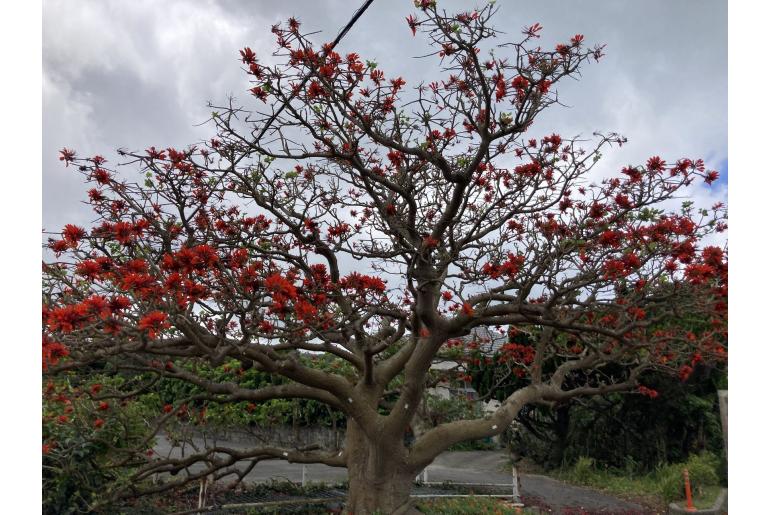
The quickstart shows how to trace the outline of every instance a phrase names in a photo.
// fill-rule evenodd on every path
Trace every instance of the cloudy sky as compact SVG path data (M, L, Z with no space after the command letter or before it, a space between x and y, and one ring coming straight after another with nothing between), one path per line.
M231 94L247 101L248 80L240 68L238 49L250 45L264 62L270 62L273 40L270 25L296 15L306 31L319 30L318 42L332 40L361 2L336 0L263 2L240 0L131 0L46 0L43 5L43 228L56 232L67 221L88 225L91 213L83 203L86 190L79 175L58 162L58 149L74 148L82 155L102 154L116 164L115 148L138 149L186 145L211 136L210 128L197 126L208 116L207 101L221 101ZM698 185L691 194L706 207L726 197L727 159L727 1L723 0L500 0L495 26L517 41L521 28L539 21L544 26L542 44L547 47L582 32L589 44L606 43L606 58L585 68L582 80L560 87L560 97L569 107L556 107L545 113L533 130L539 135L555 131L565 136L616 131L628 137L630 143L605 155L601 173L610 173L629 163L640 164L653 154L671 161L681 157L704 158L709 167L719 170L723 177L711 188ZM413 38L403 18L416 11L411 0L376 0L343 41L340 49L377 61L388 76L402 75L411 84L437 77L434 62L413 58L428 52L423 36ZM453 11L469 3L439 0L439 5Z

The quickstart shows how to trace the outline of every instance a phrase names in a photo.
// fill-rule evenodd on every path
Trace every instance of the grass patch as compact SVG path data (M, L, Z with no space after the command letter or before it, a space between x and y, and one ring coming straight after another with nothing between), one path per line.
M687 462L663 466L648 474L641 474L615 469L598 469L591 458L581 458L571 467L561 469L548 474L569 483L592 487L618 497L636 501L650 506L663 507L668 503L684 497L683 469L688 468L695 504L701 503L710 507L718 496L720 489L718 471L720 464L719 458L712 454L692 455Z
M532 515L540 513L530 509L511 506L509 502L501 499L481 497L465 497L461 498L431 499L418 502L416 508L423 513L427 515L472 515L479 514L502 515Z
M707 509L713 507L713 506L722 490L722 486L707 486L702 489L701 494L693 497L693 503L697 509ZM673 501L682 506L686 506L686 500L684 499Z

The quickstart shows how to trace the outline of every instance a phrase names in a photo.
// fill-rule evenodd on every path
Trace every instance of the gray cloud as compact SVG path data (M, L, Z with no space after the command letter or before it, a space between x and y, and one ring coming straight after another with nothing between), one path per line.
M311 2L189 1L84 1L46 0L43 13L43 225L53 231L68 221L87 224L90 217L80 176L58 163L58 150L65 146L76 149L83 155L102 154L115 164L115 148L143 149L149 146L183 146L211 135L207 129L194 126L207 117L206 101L223 101L231 92L245 100L248 84L238 62L237 50L249 45L265 60L273 50L269 26L292 15L299 17L305 30L320 30L317 41L330 41L360 3L338 0ZM627 163L639 163L656 153L671 160L681 157L703 157L710 167L719 168L727 161L727 2L723 0L571 0L500 1L496 26L515 41L521 28L538 21L544 26L543 47L567 40L575 33L583 33L589 43L605 42L607 58L586 68L582 80L560 88L560 98L571 107L551 109L531 130L535 136L555 130L566 136L616 130L629 137L629 144L606 155L599 173L608 173ZM415 10L409 1L377 0L343 41L342 51L354 51L368 59L376 59L387 75L401 75L411 84L437 77L436 60L412 58L428 51L422 36L412 37L403 18ZM697 186L692 194L707 206L726 197L725 187L718 184L711 190ZM438 0L448 11L464 7L468 2Z

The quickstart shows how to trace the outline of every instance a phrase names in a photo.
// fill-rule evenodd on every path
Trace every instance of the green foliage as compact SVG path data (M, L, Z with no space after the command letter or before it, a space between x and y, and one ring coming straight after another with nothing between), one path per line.
M421 501L416 506L420 512L431 515L464 515L487 514L504 515L537 513L530 510L512 507L500 499L484 497L464 497L458 498L432 499Z
M199 421L207 425L226 428L239 427L279 425L294 423L307 426L339 426L345 415L315 400L297 399L275 399L255 404L245 401L234 403L220 403L196 401L189 407L201 410L205 405L205 414L199 417ZM252 367L244 367L242 363L236 360L231 360L217 367L213 367L199 363L185 363L176 365L195 372L199 376L215 382L232 382L243 388L255 390L264 387L289 383L287 379L259 371ZM143 396L142 402L157 413L167 404L174 404L185 398L205 393L202 388L187 382L164 377L150 395ZM331 369L344 375L349 364L324 356L303 356L302 360L313 360L316 368Z
M720 459L712 453L705 453L701 455L693 455L685 462L662 466L647 474L628 474L626 470L597 467L593 459L586 457L579 457L573 466L560 469L554 474L560 479L573 483L597 488L622 497L646 497L654 504L663 504L682 498L684 494L683 469L688 468L694 497L709 497L720 483L718 473Z
M94 503L103 501L112 492L125 486L131 468L112 468L113 464L127 456L126 451L135 448L141 451L148 434L147 420L149 416L145 406L137 402L127 402L101 410L91 397L82 393L96 383L119 390L124 384L126 379L119 377L94 376L88 383L83 383L74 375L49 383L56 394L43 397L43 512L47 514L66 514L90 511Z
M479 413L478 403L461 397L455 397L445 398L433 395L426 395L426 401L431 420L430 421L433 426L452 421L477 417Z
M607 396L585 399L552 409L547 407L529 407L520 414L519 419L526 429L509 436L513 446L547 469L574 463L582 456L593 458L598 466L624 470L628 473L648 473L662 464L686 461L691 454L707 450L721 455L723 439L716 391L726 374L720 369L697 368L687 383L662 374L649 374L641 380L643 384L658 391L659 397L652 399L633 392L612 394Z
M588 483L595 472L595 461L593 458L585 457L580 457L573 466L572 471L573 477L576 482L583 483Z
M658 473L661 495L668 502L683 498L684 494L683 469L688 469L693 495L702 495L706 487L719 485L719 478L717 472L719 465L719 460L714 454L705 454L701 456L692 455L686 463L674 464L663 467Z
M477 418L481 415L481 406L478 401L470 400L460 396L455 396L448 398L427 394L425 400L429 417L428 421L432 427L452 421ZM491 450L497 448L497 446L490 437L482 439L460 442L450 447L448 451Z

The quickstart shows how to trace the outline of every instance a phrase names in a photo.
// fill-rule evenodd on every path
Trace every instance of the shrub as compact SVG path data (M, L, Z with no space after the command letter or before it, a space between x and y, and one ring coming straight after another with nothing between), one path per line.
M592 458L581 456L574 465L572 473L575 481L580 483L589 484L595 475L595 460Z
M124 381L121 377L96 376L86 384L73 376L47 384L43 401L43 514L64 514L92 512L95 503L108 497L109 493L125 485L130 468L117 469L111 466L115 461L127 457L125 451L134 447L141 448L148 434L148 426L145 421L148 415L140 402L125 402L116 407L117 401L106 402L101 409L96 408L98 402L84 392L88 391L96 384L105 389L120 389Z
M700 495L705 487L719 485L718 469L720 464L719 458L712 454L707 453L702 455L692 455L686 463L673 464L662 468L659 472L660 493L667 503L684 497L684 487L683 470L687 467L694 496Z

